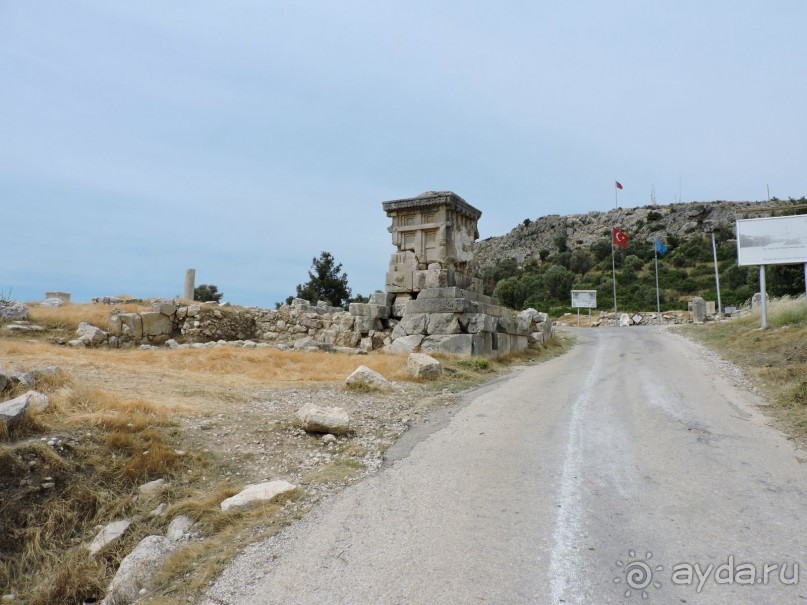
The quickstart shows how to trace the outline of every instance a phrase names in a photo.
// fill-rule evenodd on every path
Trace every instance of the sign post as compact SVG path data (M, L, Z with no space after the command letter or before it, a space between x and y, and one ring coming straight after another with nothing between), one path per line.
M750 219L738 219L736 223L738 258L738 266L758 265L760 269L761 329L767 328L767 304L765 276L765 266L777 264L805 264L805 278L807 282L807 214L790 216Z
M597 307L596 296L598 291L594 290L571 290L571 306L578 309L578 328L580 324L580 308L588 308L589 312L589 328L591 325L591 309Z

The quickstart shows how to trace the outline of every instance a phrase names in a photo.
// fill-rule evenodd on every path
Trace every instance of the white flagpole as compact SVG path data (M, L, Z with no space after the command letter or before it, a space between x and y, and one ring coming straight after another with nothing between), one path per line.
M615 325L619 325L617 315L618 311L617 304L616 278L615 267L615 251L614 238L615 234L614 227L612 227L611 237L612 257L612 278L613 286L614 308L614 317ZM615 193L615 209L618 209L618 191L617 180L614 181Z
M654 252L655 270L656 290L657 312L658 316L658 320L659 326L661 323L660 303L659 290L658 265L658 245L657 241L654 241Z

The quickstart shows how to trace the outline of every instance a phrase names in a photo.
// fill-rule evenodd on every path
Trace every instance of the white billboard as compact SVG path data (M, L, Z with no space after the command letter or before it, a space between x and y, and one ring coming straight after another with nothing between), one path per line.
M597 290L571 290L571 306L574 308L597 308L596 298Z
M807 263L807 215L750 219L737 219L736 224L738 256L738 265L742 266L755 265Z

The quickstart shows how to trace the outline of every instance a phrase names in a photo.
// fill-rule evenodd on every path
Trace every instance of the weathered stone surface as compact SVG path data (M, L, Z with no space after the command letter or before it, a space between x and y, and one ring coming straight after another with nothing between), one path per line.
M321 407L312 403L308 403L298 410L296 415L303 429L309 432L324 433L329 433L337 435L345 434L349 431L350 425L350 421L348 413L344 408L336 407Z
M483 332L496 332L498 325L498 319L492 316L480 313L469 313L458 316L460 324L463 328L463 331L472 334Z
M296 489L296 486L284 480L276 480L255 484L247 485L244 490L233 496L222 501L220 505L222 511L227 511L248 508L259 502L268 502L283 494L287 493Z
M172 323L169 317L159 312L152 311L140 313L140 317L142 321L143 331L144 336L150 337L163 335L170 336L172 329Z
M695 297L692 301L693 322L697 324L702 323L706 320L706 302L703 298L699 297Z
M407 335L415 335L419 334L423 335L427 334L428 315L424 313L406 313L400 321L399 326L404 330Z
M475 302L465 298L432 298L423 299L419 298L408 302L406 306L406 314L421 313L461 313L476 312L479 308Z
M173 316L177 310L177 305L172 302L154 302L152 306L153 311L169 317Z
M91 556L95 556L99 552L106 546L115 542L121 538L131 524L131 520L124 519L110 523L99 532L88 547Z
M142 590L149 591L154 588L154 581L156 573L176 547L177 543L162 536L151 535L141 540L132 552L124 558L107 590L106 596L101 605L129 605L135 602L141 595Z
M194 523L192 519L184 515L179 515L172 520L166 531L166 538L172 541L179 541L187 535Z
M14 399L0 403L0 422L9 428L14 426L21 421L28 407L29 403L28 398L23 395Z
M28 320L29 316L27 307L21 303L6 301L0 301L0 320L4 321L23 320Z
M126 314L120 314L119 317L121 324L121 336L130 337L134 339L139 339L143 337L143 328L142 319L140 315L136 313L128 313Z
M406 368L407 374L416 378L428 380L432 380L438 378L442 373L442 367L439 361L428 355L421 353L411 353L408 358Z
M409 336L404 336L396 339L390 344L385 346L384 350L390 353L409 353L417 350L423 340L424 336L420 335L413 335Z
M472 339L473 335L467 334L456 334L454 335L432 335L425 337L421 345L421 351L425 353L443 353L461 356L471 356L473 352Z
M386 390L392 387L390 384L380 373L376 372L365 366L361 365L346 379L345 383L349 388L353 388L375 390Z
M427 332L429 335L440 334L458 334L462 331L460 323L456 314L450 313L434 313L428 315L427 326Z
M389 316L389 308L385 306L375 304L363 303L350 303L349 310L351 315L365 317L375 319L387 319Z
M369 304L379 305L389 307L392 305L395 298L395 294L386 292L379 291L375 291L370 297Z
M395 295L394 301L392 304L390 313L391 317L400 318L405 314L406 308L406 304L412 299L412 295L409 293L399 293Z
M49 400L48 396L38 391L33 390L25 393L18 398L18 399L22 398L26 400L29 408L39 412L45 411L49 406Z
M159 497L163 493L167 486L165 480L160 478L139 486L138 490L139 496L147 501L150 501Z
M76 331L79 340L83 341L86 346L96 346L105 342L109 334L97 327L81 321Z

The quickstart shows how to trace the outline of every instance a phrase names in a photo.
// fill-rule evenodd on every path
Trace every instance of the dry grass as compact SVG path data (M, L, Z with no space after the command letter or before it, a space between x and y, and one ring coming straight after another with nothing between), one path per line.
M81 321L106 329L112 309L116 308L124 312L138 312L150 310L150 306L138 304L111 305L94 303L82 304L68 303L60 307L49 308L36 305L29 305L29 319L34 323L50 329L75 330Z
M763 391L768 394L777 416L785 423L786 430L803 443L807 440L807 303L803 297L771 300L768 316L769 330L759 330L760 316L759 310L732 321L698 328L688 328L687 333L719 351L726 358L746 369Z

